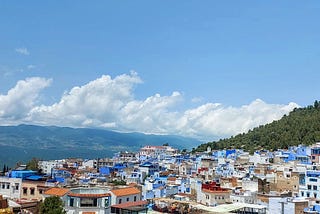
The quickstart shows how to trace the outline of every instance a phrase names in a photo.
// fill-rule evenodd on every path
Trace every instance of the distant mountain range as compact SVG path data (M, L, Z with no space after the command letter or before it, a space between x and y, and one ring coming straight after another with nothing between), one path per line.
M159 135L136 133L121 133L107 130L83 128L74 128L50 126L19 125L17 126L0 126L0 168L4 164L12 166L19 162L25 163L33 157L44 159L59 159L71 157L93 158L110 157L115 153L121 151L137 151L142 147L146 145L162 145L166 143L179 149L190 149L202 143L194 139L171 135Z
M199 145L194 151L205 151L209 145L213 149L237 148L241 148L252 153L256 150L263 149L274 150L281 149L285 149L291 146L295 146L301 144L310 145L320 141L320 102L315 100L314 104L303 108L296 108L288 115L284 115L281 119L265 125L262 125L251 130L246 133L239 134L228 138Z

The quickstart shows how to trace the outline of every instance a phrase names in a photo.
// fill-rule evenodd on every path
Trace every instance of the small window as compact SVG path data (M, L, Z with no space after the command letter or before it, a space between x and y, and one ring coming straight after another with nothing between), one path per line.
M7 183L6 186L7 189L10 189L10 183Z
M27 188L25 186L23 189L23 194L26 195L27 195Z
M15 185L15 190L19 190L19 184L17 182Z
M128 202L129 201L129 197L125 199L127 200L126 201Z
M71 207L75 206L74 205L74 198L70 198L69 205Z
M137 196L134 196L134 201L136 201L137 200Z
M119 204L121 204L122 203L122 199L119 199Z
M35 189L34 188L30 188L30 194L33 195L35 194Z
M313 187L313 190L317 190L317 186L315 184Z
M105 201L105 207L108 207L109 205L109 198L106 198Z

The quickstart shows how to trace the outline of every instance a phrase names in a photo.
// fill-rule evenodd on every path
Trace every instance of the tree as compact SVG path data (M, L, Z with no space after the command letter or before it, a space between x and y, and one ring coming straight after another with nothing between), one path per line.
M186 154L187 153L187 149L183 149L181 152L182 154Z
M40 214L66 214L66 212L64 209L64 205L62 200L57 196L50 196L52 197L45 198L44 203L43 201L40 205Z
M38 159L34 157L26 164L28 166L26 166L28 170L39 171L39 169L38 165L39 159Z

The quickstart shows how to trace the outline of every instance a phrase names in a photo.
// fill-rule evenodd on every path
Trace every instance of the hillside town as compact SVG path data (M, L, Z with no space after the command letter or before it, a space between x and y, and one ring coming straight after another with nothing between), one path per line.
M25 165L7 171L0 178L0 213L38 213L40 203L49 197L58 197L63 201L64 209L67 214L143 213L244 213L248 214L287 213L304 213L309 214L320 213L320 142L310 146L295 146L285 150L279 150L272 152L265 150L255 151L253 155L238 149L213 150L209 146L205 152L193 153L182 152L168 145L158 146L145 146L137 152L123 151L110 158L85 159L77 158L71 158L60 160L46 160L38 161L38 171L28 170Z

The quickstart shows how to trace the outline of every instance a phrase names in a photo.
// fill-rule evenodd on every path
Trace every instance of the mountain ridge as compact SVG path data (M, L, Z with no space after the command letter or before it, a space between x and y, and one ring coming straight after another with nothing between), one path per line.
M129 133L122 133L108 130L88 128L78 128L51 126L42 126L21 124L16 126L0 126L0 164L13 165L19 161L25 162L34 157L42 159L59 159L71 157L93 158L104 157L110 157L115 153L121 151L136 151L140 148L146 145L162 145L166 143L179 149L190 149L201 142L195 139L173 135L165 135L145 134L137 132Z

